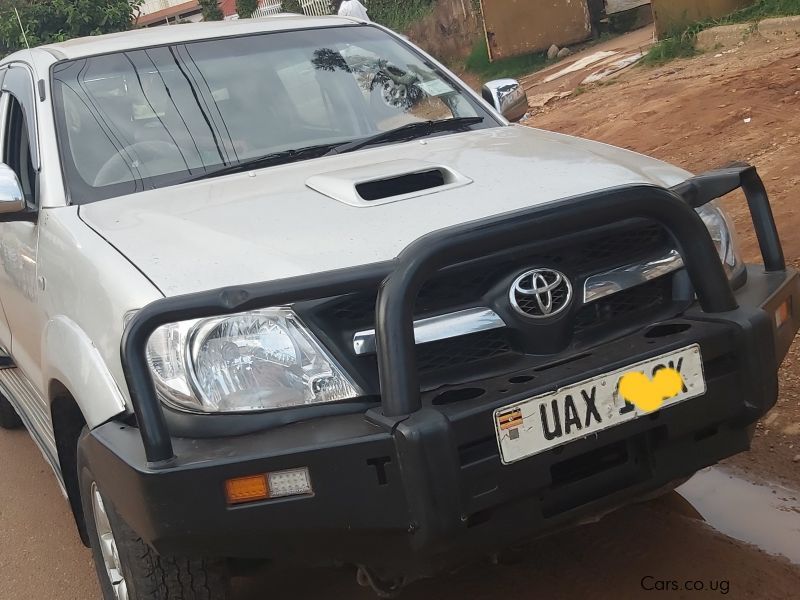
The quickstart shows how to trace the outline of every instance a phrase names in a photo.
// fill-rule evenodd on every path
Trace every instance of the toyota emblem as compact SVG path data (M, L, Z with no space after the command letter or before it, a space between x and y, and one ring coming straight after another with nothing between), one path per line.
M572 301L572 286L568 278L561 272L550 269L535 269L526 272L517 277L512 284L509 295L511 304L516 311L527 318L540 319L554 317L567 309Z

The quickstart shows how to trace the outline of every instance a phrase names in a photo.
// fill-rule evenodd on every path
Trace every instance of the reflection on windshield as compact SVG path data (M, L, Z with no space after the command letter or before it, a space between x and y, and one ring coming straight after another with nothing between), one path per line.
M170 185L267 154L364 138L414 122L486 115L482 108L408 48L376 28L359 26L265 34L142 49L59 63L53 73L60 144L73 201L84 202Z

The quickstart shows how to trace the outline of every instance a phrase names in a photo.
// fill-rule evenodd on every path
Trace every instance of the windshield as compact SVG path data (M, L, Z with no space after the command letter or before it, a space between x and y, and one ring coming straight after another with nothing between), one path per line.
M417 122L480 117L468 129L499 125L476 101L420 55L381 30L367 25L261 34L141 49L58 63L53 70L53 86L60 151L72 203L83 203L170 185L211 174L220 169L276 153L352 142ZM288 153L291 161L308 157L303 153Z

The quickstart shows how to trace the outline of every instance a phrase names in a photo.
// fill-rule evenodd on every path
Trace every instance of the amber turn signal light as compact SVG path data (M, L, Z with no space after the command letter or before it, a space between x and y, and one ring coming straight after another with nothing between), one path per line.
M298 468L230 479L225 482L226 499L229 505L235 505L252 502L291 496L312 495L313 491L308 467Z
M791 318L791 297L786 300L776 309L775 314L775 322L778 329Z
M231 479L227 480L225 484L226 497L228 504L233 505L261 500L265 500L269 498L269 491L266 474L255 475Z

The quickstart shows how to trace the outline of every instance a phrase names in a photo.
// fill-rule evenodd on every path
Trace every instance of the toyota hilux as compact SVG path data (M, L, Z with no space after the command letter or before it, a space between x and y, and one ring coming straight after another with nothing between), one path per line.
M626 150L515 124L528 108L524 90L513 80L492 81L476 94L434 58L384 27L338 17L279 16L267 19L181 25L73 40L17 52L0 62L0 390L0 426L26 426L54 472L70 504L81 540L92 549L103 595L109 599L227 598L230 578L255 564L354 565L360 582L387 596L412 581L580 522L671 488L697 471L749 448L756 422L777 402L777 371L800 324L798 274L787 268L765 188L754 167L738 163L697 175ZM717 200L734 192L747 201L762 258L759 264L743 263L732 224Z

